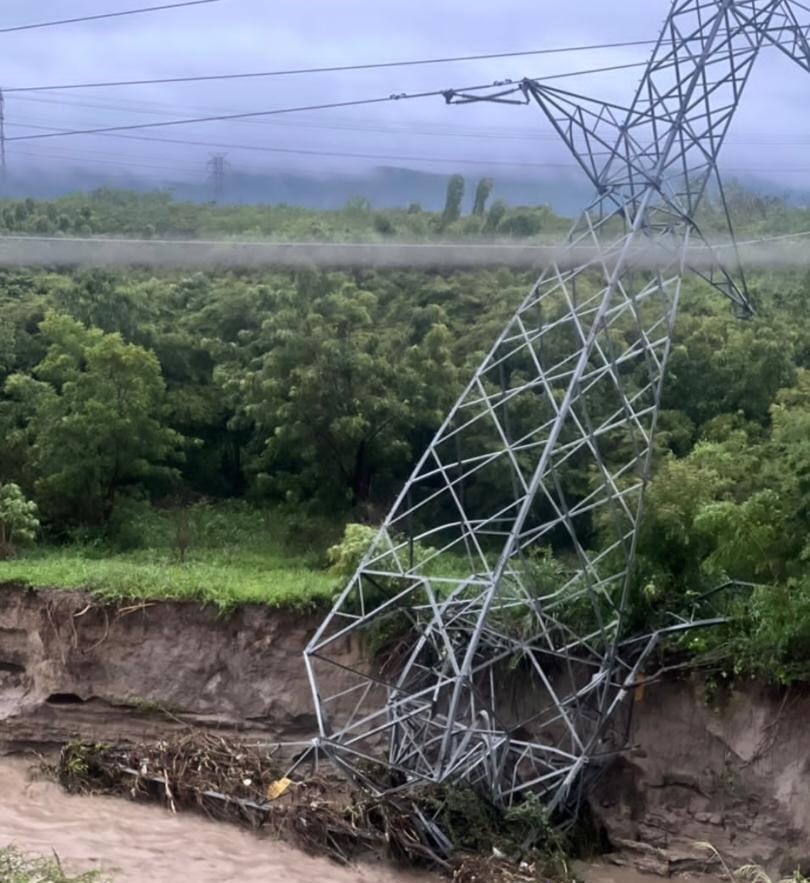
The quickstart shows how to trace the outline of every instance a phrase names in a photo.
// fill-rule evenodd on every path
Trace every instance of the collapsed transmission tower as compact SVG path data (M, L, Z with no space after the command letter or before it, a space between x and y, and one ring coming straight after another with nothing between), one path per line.
M677 621L671 617L639 630L626 616L637 576L634 564L661 392L690 242L707 243L697 223L698 210L708 189L718 187L717 157L760 48L772 44L809 69L807 6L788 0L679 0L673 3L634 99L627 108L551 88L536 80L501 83L488 96L445 93L450 104L486 100L539 106L596 188L596 196L569 232L567 249L592 246L597 255L571 270L563 259L546 270L511 319L424 453L358 570L305 652L320 725L319 748L360 785L378 792L458 780L483 790L502 806L535 792L551 810L576 810L591 774L626 744L619 713L662 634L696 625L704 614ZM747 315L753 310L739 266L717 260L699 274ZM663 258L655 271L639 269L629 260L632 248L649 245ZM384 649L359 664L350 649L370 644Z

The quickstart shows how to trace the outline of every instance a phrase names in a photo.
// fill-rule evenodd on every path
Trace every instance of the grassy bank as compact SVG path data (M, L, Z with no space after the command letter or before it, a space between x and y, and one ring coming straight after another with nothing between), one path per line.
M47 859L27 856L12 847L0 848L0 879L5 883L104 883L109 879L96 872L90 872L75 876L66 874L57 858Z
M340 526L312 521L302 524L287 512L255 509L244 504L201 505L181 510L155 510L140 508L125 514L113 537L78 536L62 545L40 545L8 561L0 562L0 582L25 582L35 586L87 590L104 599L114 601L153 599L193 600L223 607L252 603L301 608L329 602L339 582L326 568L326 549L339 535Z

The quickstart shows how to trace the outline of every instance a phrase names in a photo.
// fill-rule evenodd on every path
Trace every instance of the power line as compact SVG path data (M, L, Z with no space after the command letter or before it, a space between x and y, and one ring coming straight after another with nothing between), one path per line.
M384 97L351 100L268 110L216 115L184 119L101 127L86 129L62 130L54 132L30 135L15 136L7 139L8 142L17 141L37 140L68 136L100 134L214 122L265 117L284 114L359 106L374 105L411 99L443 96L446 90L435 90L417 93L406 93L394 94ZM492 83L470 87L464 87L463 92L469 92L491 89Z
M184 76L161 78L32 86L6 88L9 93L100 88L233 80L311 74L346 72L488 60L556 54L651 45L656 42L651 40L621 41L620 42L540 49L514 52L490 53L448 57L316 67L254 72ZM197 2L216 2L216 0L197 0ZM645 61L637 66L646 65ZM609 69L621 69L617 66Z
M213 74L127 80L41 85L5 88L6 93L15 93L71 90L219 81L326 73L359 71L512 58L653 45L657 42L653 40L635 40L511 52L491 53L409 60L275 70L271 71L245 72L226 74ZM596 68L539 78L545 80L584 74L646 66L649 62L645 62ZM197 2L217 2L217 0L197 0Z
M119 235L110 237L12 234L0 236L0 266L139 266L168 269L172 268L241 267L257 269L263 266L281 267L326 266L337 269L355 266L372 267L412 267L479 268L490 263L517 270L532 269L553 260L573 267L576 262L591 260L596 253L595 247L584 245L565 256L557 244L521 240L485 242L352 241L348 242L278 241L251 238L227 239L132 238ZM744 266L764 269L807 270L808 264L807 249L800 246L806 241L808 230L785 235L783 244L775 249L770 238L748 240L739 254ZM734 245L724 242L691 247L687 256L690 266L707 269L716 265L712 250ZM639 267L657 266L661 253L652 245L629 250L628 260Z
M429 155L410 155L330 150L315 150L304 148L288 148L271 146L215 142L202 140L119 134L112 134L108 137L155 143L280 154L298 156L308 156L427 163L483 167L491 166L539 169L567 169L576 170L581 167L572 162L534 161L484 158L452 157ZM738 173L768 173L770 169L763 167L739 166L726 166L724 171ZM119 165L141 166L147 168L183 171L192 171L191 166L186 169L152 166L123 161ZM806 166L781 166L779 171L792 173L807 172L810 168ZM90 160L84 152L75 154L76 159L84 159L88 162L101 162L113 164L110 160ZM261 174L266 170L256 169L245 169L248 173ZM51 127L37 126L26 124L25 128L50 129ZM29 154L28 155L46 158L47 154Z
M262 111L243 112L147 123L140 123L84 129L65 130L35 135L15 136L8 141L33 140L78 135L102 134L117 132L213 122L253 119L291 113L381 104L404 100L431 97L446 96L448 90L433 90L415 93L400 93L378 98L360 99ZM647 63L632 63L624 65L616 65L552 75L539 79L548 80L643 66ZM471 92L492 89L493 83L469 87L465 87L456 91ZM512 80L506 80L495 85L512 84Z
M275 128L314 129L343 132L358 132L389 135L399 133L416 136L464 138L505 141L546 141L558 143L559 139L555 133L536 129L506 129L502 127L488 129L460 126L447 127L431 122L428 128L379 121L372 118L360 119L350 118L346 121L321 122L310 120L287 121L254 119L242 121L249 124L269 125ZM122 101L116 104L77 100L22 96L17 96L16 100L45 104L117 111L128 110L134 113L174 117L181 110L180 106L152 102ZM810 134L790 136L756 133L738 134L727 139L727 144L765 147L769 148L806 146L810 141ZM195 106L189 108L207 113L233 113L232 109ZM15 116L16 124L30 122L27 118ZM52 127L42 127L54 131L62 131ZM24 128L38 128L24 124Z
M190 139L159 138L147 136L134 136L111 134L114 137L158 143L225 149L242 150L298 156L308 156L418 162L436 162L462 165L523 167L532 168L578 168L575 163L533 162L514 160L471 159L466 157L450 157L406 155L330 150L316 150L301 148L289 148L215 142ZM39 136L18 136L7 139L11 141L38 137ZM49 127L26 125L26 128L44 129ZM61 130L57 130L54 135L60 134Z
M43 103L97 108L117 111L128 108L137 113L146 113L160 115L165 115L178 112L178 105L163 105L152 102L127 101L114 99L114 104L89 101L79 101L61 98L36 98L25 95L21 96L17 93L18 100ZM537 81L547 81L645 67L648 62L634 62L630 63L566 71L534 78ZM230 113L233 111L226 111L206 109L213 113ZM6 90L6 92L35 91L41 90ZM53 91L58 91L56 86Z
M141 14L220 2L222 0L186 0L180 2L113 12L103 13L86 16L27 24L0 28L0 34L5 33L24 31L56 26Z
M19 100L34 102L95 108L118 111L129 108L133 113L157 115L171 115L179 111L178 105L158 105L154 103L136 102L128 101L124 105L119 101L114 104L95 102L80 101L58 98L49 99L45 98L37 98L17 95ZM646 67L647 61L569 71L553 74L533 79L544 82L554 80L635 68ZM226 111L207 109L212 113L235 114L235 111ZM395 97L401 98L422 97L419 95L409 95L403 94ZM475 89L488 88L490 86L474 87ZM440 93L423 93L425 95ZM513 82L508 80L503 83ZM170 109L158 109L161 107Z
M83 166L87 164L96 165L106 165L124 168L142 169L191 175L198 171L198 167L186 166L168 166L127 160L120 154L105 154L111 156L116 156L120 158L105 159L101 157L106 155L95 151L90 155L86 152L68 153L62 152L56 153L19 150L13 155L49 160L56 158L75 162Z
M489 140L541 140L559 142L555 133L535 129L495 130L467 127L445 127L430 123L428 128L411 126L407 124L389 123L371 119L345 121L321 122L310 120L287 121L256 119L240 121L246 124L270 126L274 129L282 128L299 129L314 129L350 133L356 132L391 135L397 133L420 136L464 138L477 138ZM146 109L146 105L138 107L125 107L95 103L62 101L54 99L18 97L19 100L56 105L65 105L118 111L127 110L133 113L175 117L180 109L176 105L171 109ZM27 122L41 122L37 117L33 120L15 115L15 125L20 124L27 129ZM195 109L209 113L228 113L236 111L207 107Z

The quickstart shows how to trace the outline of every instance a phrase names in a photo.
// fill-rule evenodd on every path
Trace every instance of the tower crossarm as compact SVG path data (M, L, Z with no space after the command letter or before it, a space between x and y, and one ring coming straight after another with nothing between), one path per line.
M810 5L796 0L782 0L775 12L769 26L764 33L765 40L797 63L806 71L810 72Z
M647 233L692 224L717 169L717 160L733 116L760 49L777 21L782 35L795 16L787 9L790 0L719 0L713 4L688 0L673 6L631 105L622 116L620 106L600 102L544 85L541 79L526 81L524 87L559 133L598 191L603 215L613 213L631 221L644 198ZM714 259L711 271L700 274L733 302L743 315L754 312L743 274L736 261L726 262L705 243ZM805 35L795 22L793 43L798 46ZM693 229L698 239L704 238L697 228ZM733 231L727 230L733 245Z

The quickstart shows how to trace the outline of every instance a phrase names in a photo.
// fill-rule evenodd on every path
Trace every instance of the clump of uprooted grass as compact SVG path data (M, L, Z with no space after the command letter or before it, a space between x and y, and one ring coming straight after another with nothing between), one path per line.
M104 883L108 879L97 872L93 871L76 876L71 876L66 873L57 857L45 858L28 856L13 847L0 848L0 880L4 883Z
M65 747L53 772L62 785L73 793L112 793L136 799L159 800L174 811L193 808L214 818L262 828L312 854L325 855L343 864L371 855L384 856L410 866L443 870L459 883L478 881L513 883L568 876L561 843L551 833L539 809L506 814L469 788L442 786L374 798L351 789L343 778L322 770L295 781L285 777L285 766L264 748L208 735L190 734L167 741L132 747L73 743ZM525 843L534 836L534 847L527 852Z

